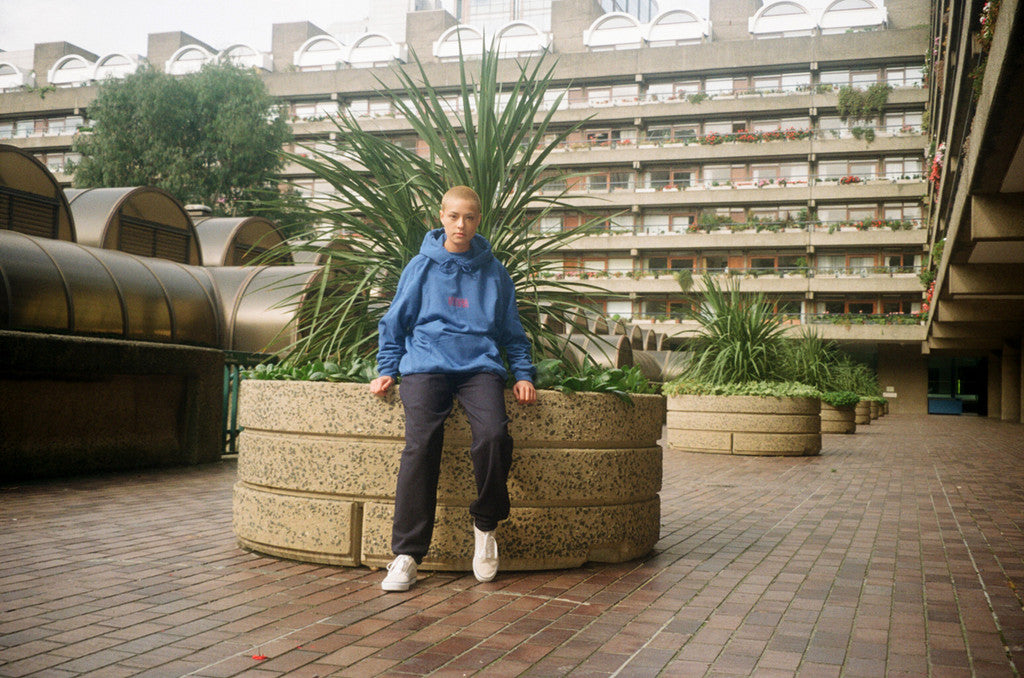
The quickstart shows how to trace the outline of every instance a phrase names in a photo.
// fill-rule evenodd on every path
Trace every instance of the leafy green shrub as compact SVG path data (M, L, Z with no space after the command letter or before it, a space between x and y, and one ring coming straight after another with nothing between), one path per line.
M826 391L821 393L821 400L835 408L845 410L853 409L860 400L860 396L854 392L846 391Z
M563 392L587 392L610 393L630 403L629 394L647 394L656 393L657 389L647 380L638 367L604 369L590 363L577 371L570 370L560 359L544 359L537 364L536 388L556 390Z
M661 391L666 395L714 395L733 396L790 397L818 398L822 395L816 388L797 382L754 381L724 384L692 380L684 377L664 384Z
M263 363L241 373L242 378L265 380L315 381L368 383L377 376L375 360L367 358L354 358L341 363L330 361L315 360L300 364Z
M738 284L732 283L726 292L715 279L706 274L702 278L703 298L689 314L700 326L697 336L691 343L692 356L684 376L694 381L723 384L757 381L783 381L785 376L781 371L785 348L783 318L775 313L771 304L760 294L744 297L740 294Z

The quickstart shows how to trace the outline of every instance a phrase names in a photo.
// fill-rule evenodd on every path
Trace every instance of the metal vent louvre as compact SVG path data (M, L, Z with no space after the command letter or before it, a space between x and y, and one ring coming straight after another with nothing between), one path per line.
M189 233L162 224L124 215L120 215L120 225L118 249L131 254L159 258L182 263L188 262L190 240Z
M0 185L0 229L11 230L28 235L57 239L59 230L59 204L57 200L34 194L27 193L6 187Z

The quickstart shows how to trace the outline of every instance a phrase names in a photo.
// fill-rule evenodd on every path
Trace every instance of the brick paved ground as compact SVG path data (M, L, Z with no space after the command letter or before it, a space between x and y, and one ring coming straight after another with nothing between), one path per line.
M662 540L644 561L559 572L504 573L492 584L477 584L470 575L428 574L409 594L382 594L379 572L305 565L247 553L234 546L230 525L233 464L5 487L0 494L0 676L279 676L467 675L506 676L1013 676L1024 667L1024 427L971 418L889 416L851 436L826 436L822 456L808 459L737 458L666 453Z

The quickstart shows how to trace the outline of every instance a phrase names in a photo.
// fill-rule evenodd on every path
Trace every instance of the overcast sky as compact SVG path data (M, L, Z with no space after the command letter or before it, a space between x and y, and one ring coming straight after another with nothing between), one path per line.
M148 33L181 30L219 50L237 43L247 43L262 51L270 51L272 23L306 20L335 35L362 31L359 21L367 15L367 8L376 0L0 0L0 50L11 51L30 50L36 43L66 41L100 55L116 52L146 55ZM663 10L680 5L706 11L708 0L661 0L658 6Z
M100 55L116 51L145 55L148 33L181 30L219 49L238 43L247 43L263 51L270 51L272 23L307 20L332 33L332 25L363 15L369 0L0 0L0 49L10 51L30 49L38 42L66 41Z

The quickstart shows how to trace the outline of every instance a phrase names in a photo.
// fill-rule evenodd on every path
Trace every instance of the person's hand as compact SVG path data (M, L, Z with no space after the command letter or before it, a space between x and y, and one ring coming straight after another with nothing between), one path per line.
M536 402L536 390L532 382L528 380L518 380L513 387L513 394L519 404L531 404Z
M369 383L369 391L375 395L381 396L385 395L390 387L394 384L395 380L392 376L384 375L376 378Z

